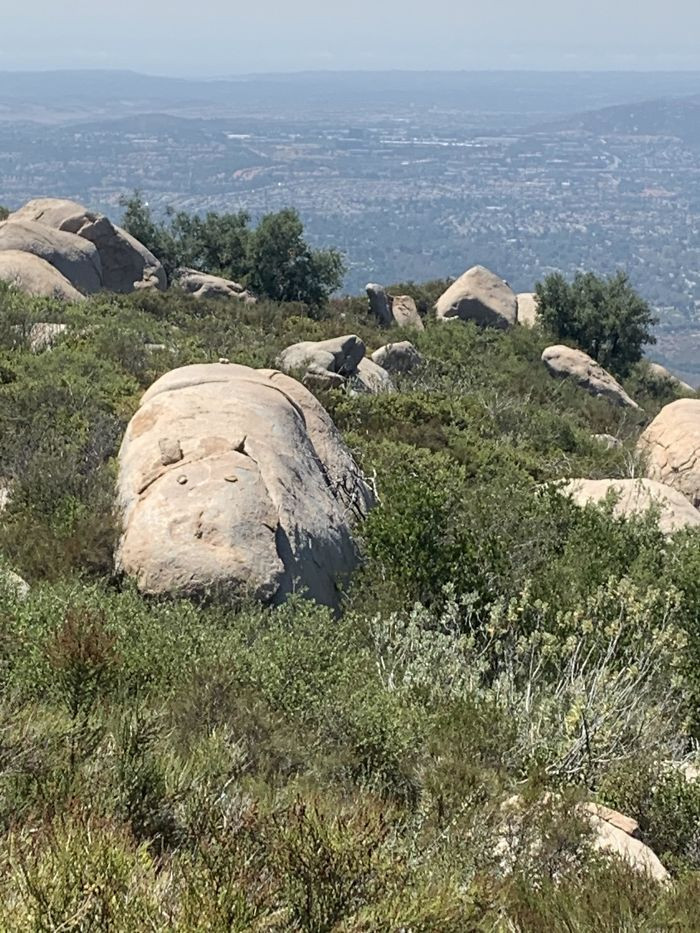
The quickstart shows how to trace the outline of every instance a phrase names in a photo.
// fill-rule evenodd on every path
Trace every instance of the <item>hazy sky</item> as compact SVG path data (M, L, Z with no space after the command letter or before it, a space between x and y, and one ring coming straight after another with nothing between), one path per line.
M0 15L0 69L127 68L158 74L215 76L235 73L316 69L552 69L700 69L700 3L696 0L422 0L167 0L14 0L0 0L10 8Z

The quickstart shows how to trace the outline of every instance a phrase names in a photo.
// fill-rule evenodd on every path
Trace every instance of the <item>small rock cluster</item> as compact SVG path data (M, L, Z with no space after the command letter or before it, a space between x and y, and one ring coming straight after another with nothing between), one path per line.
M350 392L376 394L394 390L394 385L390 373L407 372L421 364L422 358L414 346L408 341L384 345L367 358L365 343L357 335L345 335L323 341L305 341L290 346L281 353L276 362L279 369L287 373L303 373L302 380L309 387L328 389L346 386Z

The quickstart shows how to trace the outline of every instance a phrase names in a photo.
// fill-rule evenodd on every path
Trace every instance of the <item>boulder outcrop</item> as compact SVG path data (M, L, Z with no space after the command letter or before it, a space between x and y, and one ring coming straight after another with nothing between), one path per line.
M276 370L256 370L232 364L200 364L170 371L149 388L128 427L119 455L118 506L123 528L116 563L146 593L179 596L248 593L266 602L277 603L296 590L303 590L316 601L333 606L338 603L338 584L357 566L358 556L351 532L352 516L364 516L373 503L373 496L325 410L305 387Z
M390 373L407 373L419 367L423 362L422 356L413 344L407 340L394 343L389 343L377 349L371 356L372 361Z
M671 534L683 528L700 526L700 513L681 492L656 480L639 478L637 479L572 479L558 486L559 491L568 496L578 505L603 504L607 501L614 501L613 514L617 517L641 516L653 509L658 513L658 522L660 530L665 534Z
M323 341L304 341L285 348L277 359L276 364L281 370L288 373L313 367L316 372L324 370L346 377L354 374L360 362L365 357L365 344L357 335L346 335Z
M250 304L255 303L256 299L241 285L231 280L222 277L201 272L194 269L184 268L178 270L175 276L176 283L186 292L198 298L207 299L235 299Z
M0 223L0 251L13 250L32 254L46 261L62 274L77 290L86 295L98 292L102 286L102 269L99 254L95 245L82 238L28 219L19 219Z
M449 287L438 300L436 304L436 315L438 320L448 320L456 318L466 321L474 321L477 325L501 328L506 328L517 323L517 296L505 281L483 266L475 266L466 272Z
M391 296L382 285L370 282L366 287L371 312L375 317L380 326L387 327L394 325L404 328L411 328L417 330L424 330L424 325L417 308L415 301L410 295Z
M658 363L650 362L648 365L649 372L656 380L670 382L676 389L688 393L695 394L696 390L692 386L678 378L665 367Z
M149 250L124 230L113 224L105 215L90 211L76 202L63 199L42 198L32 200L8 217L7 224L23 223L38 224L53 230L75 235L94 245L99 256L101 271L101 288L111 292L125 293L144 288L155 288L164 289L167 285L165 273L162 266Z
M302 382L309 387L325 389L347 386L352 392L376 394L380 392L393 390L393 384L387 371L365 356L365 343L355 335L346 335L320 342L306 341L292 345L284 350L275 361L278 368L287 373L302 373Z
M591 395L604 398L616 405L635 409L639 408L613 376L583 351L563 345L553 345L545 349L541 359L552 376L569 379Z
M696 508L700 508L700 399L680 399L664 407L642 434L638 443L638 449L647 461L647 475L676 489L684 495Z
M0 279L32 296L58 299L68 301L79 301L85 298L56 268L40 257L25 251L7 250L0 252Z

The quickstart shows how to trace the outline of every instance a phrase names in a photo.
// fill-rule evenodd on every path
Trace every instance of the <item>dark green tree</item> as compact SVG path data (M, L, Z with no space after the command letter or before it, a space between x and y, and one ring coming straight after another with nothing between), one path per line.
M341 285L345 269L341 255L337 250L312 250L303 239L303 225L297 212L289 208L274 214L265 215L249 239L248 258L250 270L248 284L254 293L263 294L277 301L298 301L313 305L321 304Z
M345 269L341 255L335 250L312 250L303 238L303 223L295 210L287 210L264 216L255 230L250 229L250 216L244 211L222 214L211 212L202 217L168 209L163 220L157 222L140 192L136 191L130 196L122 199L124 228L160 259L170 279L179 267L189 267L233 279L245 285L258 295L278 301L297 301L312 305L320 305L341 285Z
M592 273L577 273L572 282L568 282L560 273L552 274L536 286L540 323L560 339L573 342L603 366L621 375L625 375L633 364L641 360L644 345L656 343L651 330L657 321L650 306L633 288L623 271L608 278L602 278Z
M10 212L8 208L0 204L0 222L5 220L9 217Z

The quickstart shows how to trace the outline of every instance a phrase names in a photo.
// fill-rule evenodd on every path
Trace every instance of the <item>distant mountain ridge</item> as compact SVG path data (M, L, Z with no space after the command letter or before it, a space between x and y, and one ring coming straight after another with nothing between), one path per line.
M686 97L650 100L631 104L616 105L582 113L567 119L539 126L537 131L580 131L602 136L614 135L659 137L664 136L676 138L691 146L700 146L700 93Z
M448 111L503 114L507 122L521 115L534 115L538 121L630 102L695 94L700 95L700 72L554 72L464 71L312 72L240 75L226 78L202 79L146 75L130 71L78 70L35 72L0 71L0 107L28 105L50 109L73 105L87 110L115 102L117 115L138 110L159 110L186 103L204 102L220 107L262 111L285 104L297 111L301 108L334 111L348 102L381 102L387 106L427 105Z

